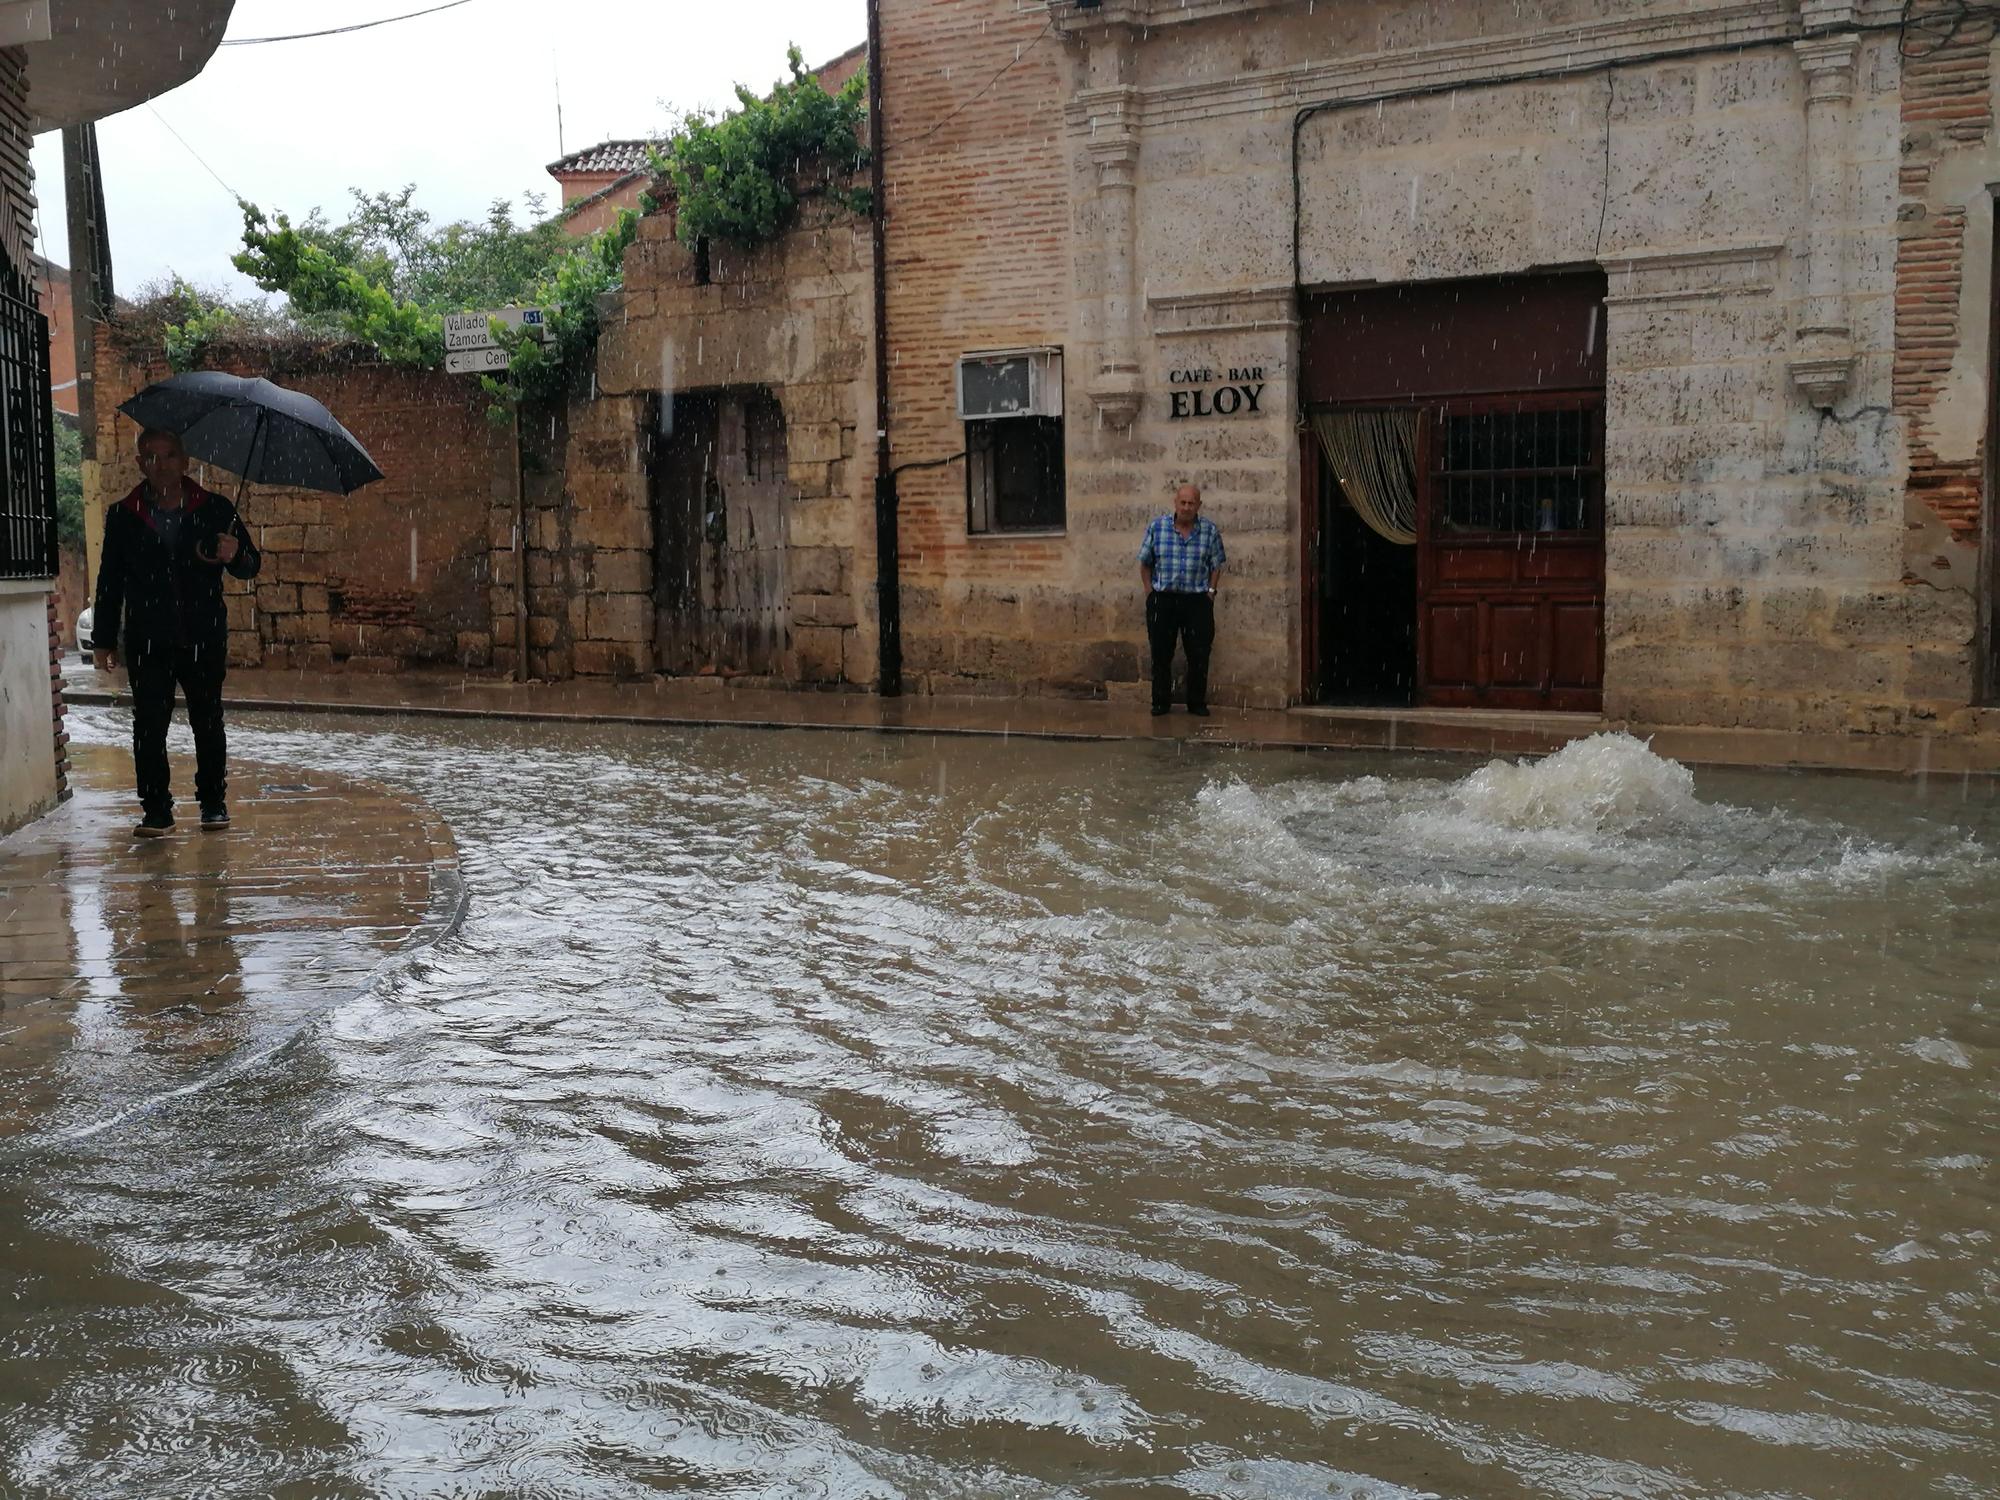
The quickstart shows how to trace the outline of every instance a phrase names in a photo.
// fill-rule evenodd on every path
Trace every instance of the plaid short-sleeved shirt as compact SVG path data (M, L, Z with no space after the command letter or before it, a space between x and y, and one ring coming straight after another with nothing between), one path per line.
M1171 514L1163 514L1150 523L1138 554L1139 561L1153 568L1153 591L1171 593L1206 593L1215 572L1227 559L1218 527L1208 519L1198 516L1192 533L1182 536Z

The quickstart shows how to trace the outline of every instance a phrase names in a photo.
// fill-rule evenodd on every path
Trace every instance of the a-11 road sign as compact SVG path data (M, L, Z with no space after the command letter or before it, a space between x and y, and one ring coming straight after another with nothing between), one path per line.
M447 351L459 351L498 348L491 330L490 321L497 321L509 329L526 332L537 339L547 339L546 311L538 307L508 307L489 311L477 311L446 314L443 319L444 344Z
M444 367L447 373L496 373L510 369L511 355L497 346L448 352L445 357Z

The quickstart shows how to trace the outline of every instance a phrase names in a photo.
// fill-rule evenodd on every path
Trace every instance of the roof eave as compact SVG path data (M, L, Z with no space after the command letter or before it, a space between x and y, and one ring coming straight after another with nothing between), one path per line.
M29 86L28 101L34 133L92 122L115 114L170 91L200 74L221 42L235 0L177 0L171 7L154 0L0 0L0 44L23 46Z

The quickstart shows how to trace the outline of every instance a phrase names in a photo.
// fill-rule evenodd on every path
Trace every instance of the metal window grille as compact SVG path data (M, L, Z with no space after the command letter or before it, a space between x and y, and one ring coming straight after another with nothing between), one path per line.
M4 476L0 476L0 579L51 578L58 572L53 419L50 388L47 320L35 307L24 284L11 274L0 278L0 458L4 458Z

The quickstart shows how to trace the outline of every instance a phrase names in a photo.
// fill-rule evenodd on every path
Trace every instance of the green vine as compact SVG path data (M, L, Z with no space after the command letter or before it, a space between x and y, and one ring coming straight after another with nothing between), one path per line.
M860 215L870 212L871 194L850 184L870 159L864 140L866 72L859 72L831 94L806 70L798 47L787 48L788 78L763 97L738 84L739 109L721 116L693 115L653 158L655 168L671 181L677 208L676 236L688 245L707 237L747 248L771 242L792 226L803 198L821 195Z
M583 241L539 280L524 300L546 308L546 337L540 341L491 319L488 325L501 347L510 353L510 368L500 377L482 376L482 385L495 403L487 409L490 421L504 421L521 402L551 400L563 394L569 381L588 365L600 332L599 298L622 285L624 253L636 237L640 214L623 208L613 224Z

